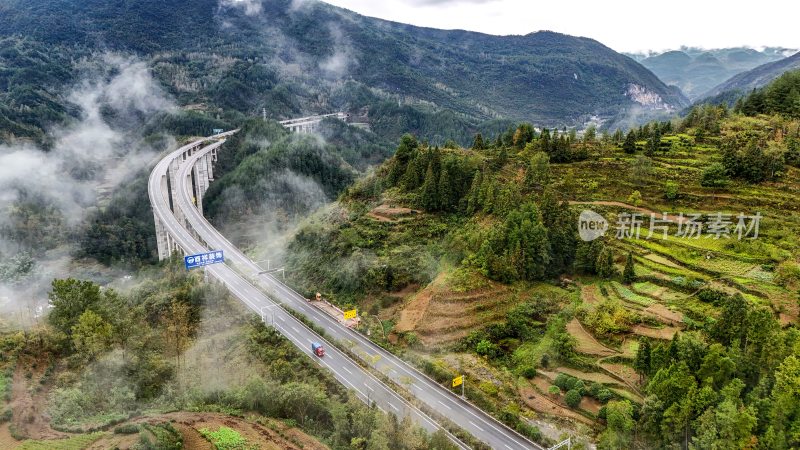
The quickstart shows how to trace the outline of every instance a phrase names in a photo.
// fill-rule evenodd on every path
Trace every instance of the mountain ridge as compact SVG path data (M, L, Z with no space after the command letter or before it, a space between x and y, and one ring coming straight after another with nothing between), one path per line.
M629 54L657 75L665 84L678 86L686 96L693 100L705 97L711 89L728 79L738 74L752 69L760 65L782 59L787 49L777 48L768 48L761 50L743 47L708 49L683 47L679 49L666 51L661 53L646 54Z
M502 117L514 120L527 120L547 126L579 126L596 117L612 122L635 109L670 112L688 105L688 100L638 63L592 39L547 32L501 37L460 30L439 30L369 18L321 2L307 1L298 7L289 0L232 3L209 0L130 1L66 0L60 2L11 0L0 8L1 34L68 46L132 52L154 59L169 54L171 69L195 80L207 77L209 72L227 69L219 65L201 70L191 61L176 61L180 57L200 53L210 57L235 58L247 65L264 66L263 74L232 76L251 92L239 96L245 104L229 106L252 115L274 100L275 87L284 84L295 99L284 101L284 110L319 112L341 106L357 109L371 105L337 98L330 91L350 79L367 86L380 96L404 103L448 109L477 121ZM183 103L217 102L207 91L197 95L173 90ZM219 78L201 82L217 90ZM233 83L224 86L233 95Z
M710 90L705 97L707 99L722 98L723 97L730 98L743 95L752 90L765 86L787 71L800 69L800 51L786 58L759 66L749 71L738 74L734 76Z

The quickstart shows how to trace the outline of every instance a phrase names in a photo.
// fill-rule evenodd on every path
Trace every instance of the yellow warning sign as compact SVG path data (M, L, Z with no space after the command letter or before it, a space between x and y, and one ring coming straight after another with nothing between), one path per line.
M452 382L452 387L456 387L462 384L463 382L463 375L457 377L455 377Z
M357 316L357 310L355 309L347 311L346 312L345 310L343 316L345 321L346 320L355 319Z

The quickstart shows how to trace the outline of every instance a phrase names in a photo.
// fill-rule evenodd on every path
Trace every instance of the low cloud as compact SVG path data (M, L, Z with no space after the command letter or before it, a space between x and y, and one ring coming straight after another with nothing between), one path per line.
M299 11L309 7L311 5L316 3L316 0L292 0L290 6L290 11L293 12Z
M225 206L225 210L233 215L224 215L222 233L238 245L252 249L256 260L270 259L273 264L278 264L283 258L287 246L293 237L297 224L307 215L330 202L321 186L312 178L285 169L271 174L266 178L258 181L259 189L265 195L258 199L247 198L244 192L238 187L231 187L222 192L222 202ZM248 211L248 214L240 215L241 211Z
M220 6L224 8L227 7L241 9L246 15L251 16L255 16L260 15L263 9L262 0L220 0Z
M328 57L319 63L319 67L323 72L326 77L337 79L345 78L348 74L351 68L356 66L358 62L355 55L355 51L349 39L340 27L330 22L328 25L330 35L334 45L333 53Z
M103 54L77 63L76 68L81 74L81 79L64 98L81 109L78 120L48 131L53 144L49 152L30 143L0 146L0 257L28 252L40 257L24 289L0 278L0 315L29 302L31 296L38 297L46 290L50 280L44 275L61 274L69 264L68 249L52 250L64 243L67 231L83 221L87 212L96 207L102 192L129 180L155 157L155 151L148 146L137 146L138 137L135 129L149 116L157 112L171 109L173 104L152 77L145 62L115 54ZM35 310L42 305L27 305L26 309Z

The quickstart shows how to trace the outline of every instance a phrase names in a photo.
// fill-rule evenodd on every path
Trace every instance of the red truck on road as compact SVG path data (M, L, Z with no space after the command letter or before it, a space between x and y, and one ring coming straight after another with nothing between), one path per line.
M315 355L319 357L323 357L325 354L325 350L323 346L319 343L313 342L311 348L312 346L312 351Z

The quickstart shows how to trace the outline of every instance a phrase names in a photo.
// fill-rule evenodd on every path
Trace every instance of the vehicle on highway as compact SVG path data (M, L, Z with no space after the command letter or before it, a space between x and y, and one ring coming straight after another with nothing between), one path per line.
M325 354L325 350L323 346L319 343L314 342L313 344L312 342L312 350L315 355L319 357L323 357Z

